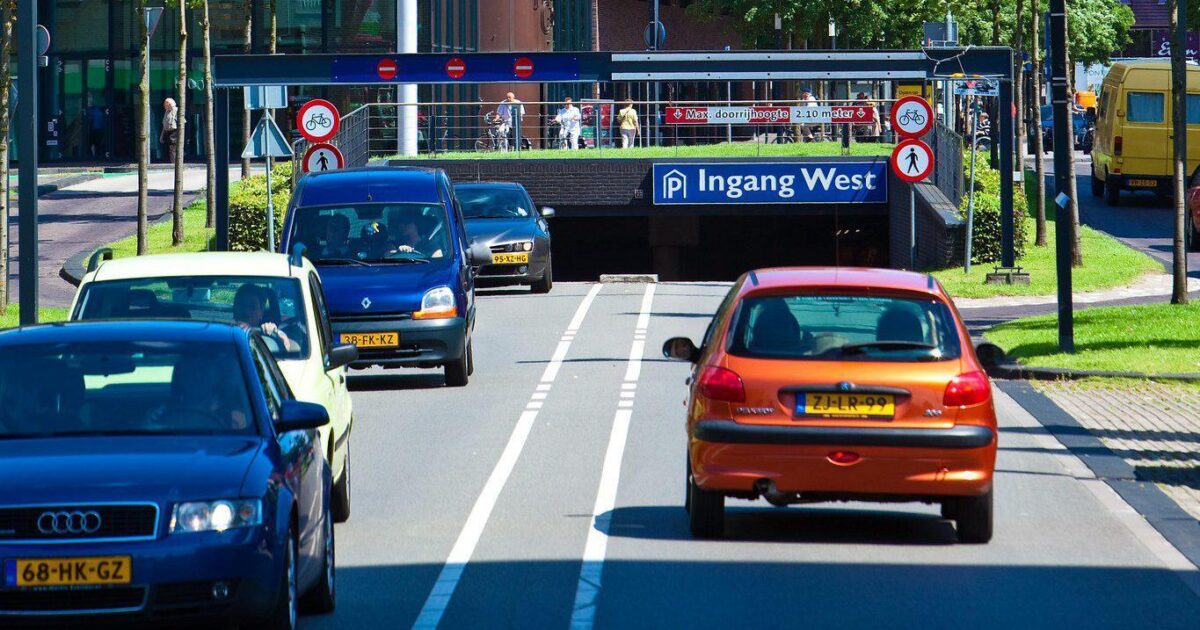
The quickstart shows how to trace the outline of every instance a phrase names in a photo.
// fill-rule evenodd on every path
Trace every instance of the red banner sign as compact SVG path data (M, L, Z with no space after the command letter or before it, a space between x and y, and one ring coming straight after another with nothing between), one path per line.
M665 108L665 123L675 125L743 124L870 124L876 121L875 107L866 105L836 105L832 106L674 106Z

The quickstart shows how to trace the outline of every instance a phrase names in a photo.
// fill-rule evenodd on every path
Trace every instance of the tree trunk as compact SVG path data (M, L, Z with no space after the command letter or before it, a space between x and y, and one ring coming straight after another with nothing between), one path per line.
M209 16L209 0L202 0L202 13L200 23L202 31L204 68L205 111L204 122L204 136L206 160L206 217L205 228L213 228L215 224L215 144L212 72L211 35Z
M269 36L269 48L268 52L275 55L277 51L277 12L276 8L277 0L268 0Z
M1015 125L1017 169L1022 175L1014 188L1014 194L1024 198L1025 194L1024 178L1026 155L1025 133L1024 82L1025 71L1021 55L1023 48L1023 16L1024 0L1017 0L1015 22L1013 48L1015 52L1016 69L1014 90L1016 118ZM1015 220L1024 220L1024 217L1019 217Z
M146 24L146 0L137 0L137 12L139 24L139 72L137 122L138 196L137 225L137 255L145 255L147 248L147 222L149 150L149 72L147 56L148 52L148 34Z
M9 142L11 123L9 112L10 94L12 33L13 25L13 0L0 0L0 314L5 313L8 306L9 278L9 216L10 212L9 157L10 146Z
M244 0L243 29L243 52L247 54L252 53L253 2L250 0ZM243 110L243 146L248 145L252 131L250 110ZM251 164L249 158L242 158L241 165L241 177L246 178L250 176L250 172Z
M1177 0L1170 0L1170 30L1172 34L1171 55L1171 86L1173 117L1173 189L1174 223L1172 272L1173 278L1171 304L1188 304L1186 234L1188 219L1185 192L1187 174L1187 121L1186 16L1181 15Z
M1057 229L1062 229L1065 225L1069 225L1071 232L1071 239L1072 267L1080 267L1083 263L1082 254L1080 246L1080 224L1077 182L1077 177L1075 173L1074 133L1072 107L1068 105L1067 110L1066 122L1069 139L1068 146L1064 147L1067 152L1070 176L1068 180L1068 193L1070 197L1068 222L1057 220ZM1067 55L1067 76L1070 77L1072 65L1069 48L1069 31L1063 37L1064 45ZM1064 4L1064 11L1068 14L1063 19L1064 30L1069 30L1069 20L1070 2ZM1069 83L1067 90L1068 95L1074 94L1073 83ZM1058 146L1055 150L1062 150Z
M1047 241L1046 194L1046 180L1041 110L1042 102L1041 89L1043 73L1042 69L1041 42L1039 37L1040 11L1031 10L1030 17L1031 32L1030 43L1032 66L1032 91L1030 109L1032 115L1033 137L1035 160L1035 204L1036 229L1035 246L1046 247Z
M186 142L186 103L188 87L187 64L187 31L186 0L178 0L179 32L179 43L177 65L177 102L176 117L177 125L174 162L174 190L172 212L173 216L172 237L172 246L180 246L184 243L183 202L184 158Z

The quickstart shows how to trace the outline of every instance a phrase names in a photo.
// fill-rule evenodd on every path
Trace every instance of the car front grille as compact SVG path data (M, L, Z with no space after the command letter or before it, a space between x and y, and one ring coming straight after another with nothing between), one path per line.
M154 504L81 504L8 507L0 507L0 544L12 542L61 542L109 540L152 539L157 534L158 507Z
M331 320L332 324L345 323L382 322L412 319L412 313L407 311L401 312L387 312L373 313L351 314L342 314L331 316Z
M124 587L115 587L32 590L0 590L0 613L21 614L92 613L127 612L139 610L145 606L146 587Z

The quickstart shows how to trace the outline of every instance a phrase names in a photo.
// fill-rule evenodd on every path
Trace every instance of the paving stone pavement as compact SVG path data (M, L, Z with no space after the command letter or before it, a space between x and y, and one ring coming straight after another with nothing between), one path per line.
M1111 451L1134 467L1139 480L1155 483L1192 516L1200 520L1200 395L1200 389L1180 385L1148 382L1124 383L1059 381L1038 383L1038 388L1104 443Z

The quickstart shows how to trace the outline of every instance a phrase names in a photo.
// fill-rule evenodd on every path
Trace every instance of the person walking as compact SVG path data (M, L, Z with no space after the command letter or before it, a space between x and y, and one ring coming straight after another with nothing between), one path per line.
M162 120L162 127L160 133L160 143L164 145L167 150L169 162L174 163L178 144L178 130L177 109L176 102L171 98L166 98L163 102L164 113Z
M565 143L570 150L577 150L579 147L579 138L581 130L581 113L579 109L574 106L571 98L567 97L564 101L564 105L558 112L553 120L561 126L560 137Z
M507 151L509 147L509 138L511 133L514 128L514 114L516 119L516 123L518 126L525 115L525 109L523 104L520 100L516 98L514 93L510 91L506 94L506 98L501 102L497 108L497 113L500 119L500 124L497 130L500 135L500 151Z
M640 131L640 127L637 113L632 100L628 100L625 107L618 112L618 120L620 124L620 131L622 139L622 148L628 148L635 145L636 138Z
M814 125L810 123L800 123L795 126L795 134L797 141L811 142L815 140L814 130ZM803 90L797 103L797 107L805 107L814 108L818 106L817 101L810 91ZM805 117L802 109L800 114L802 121Z

